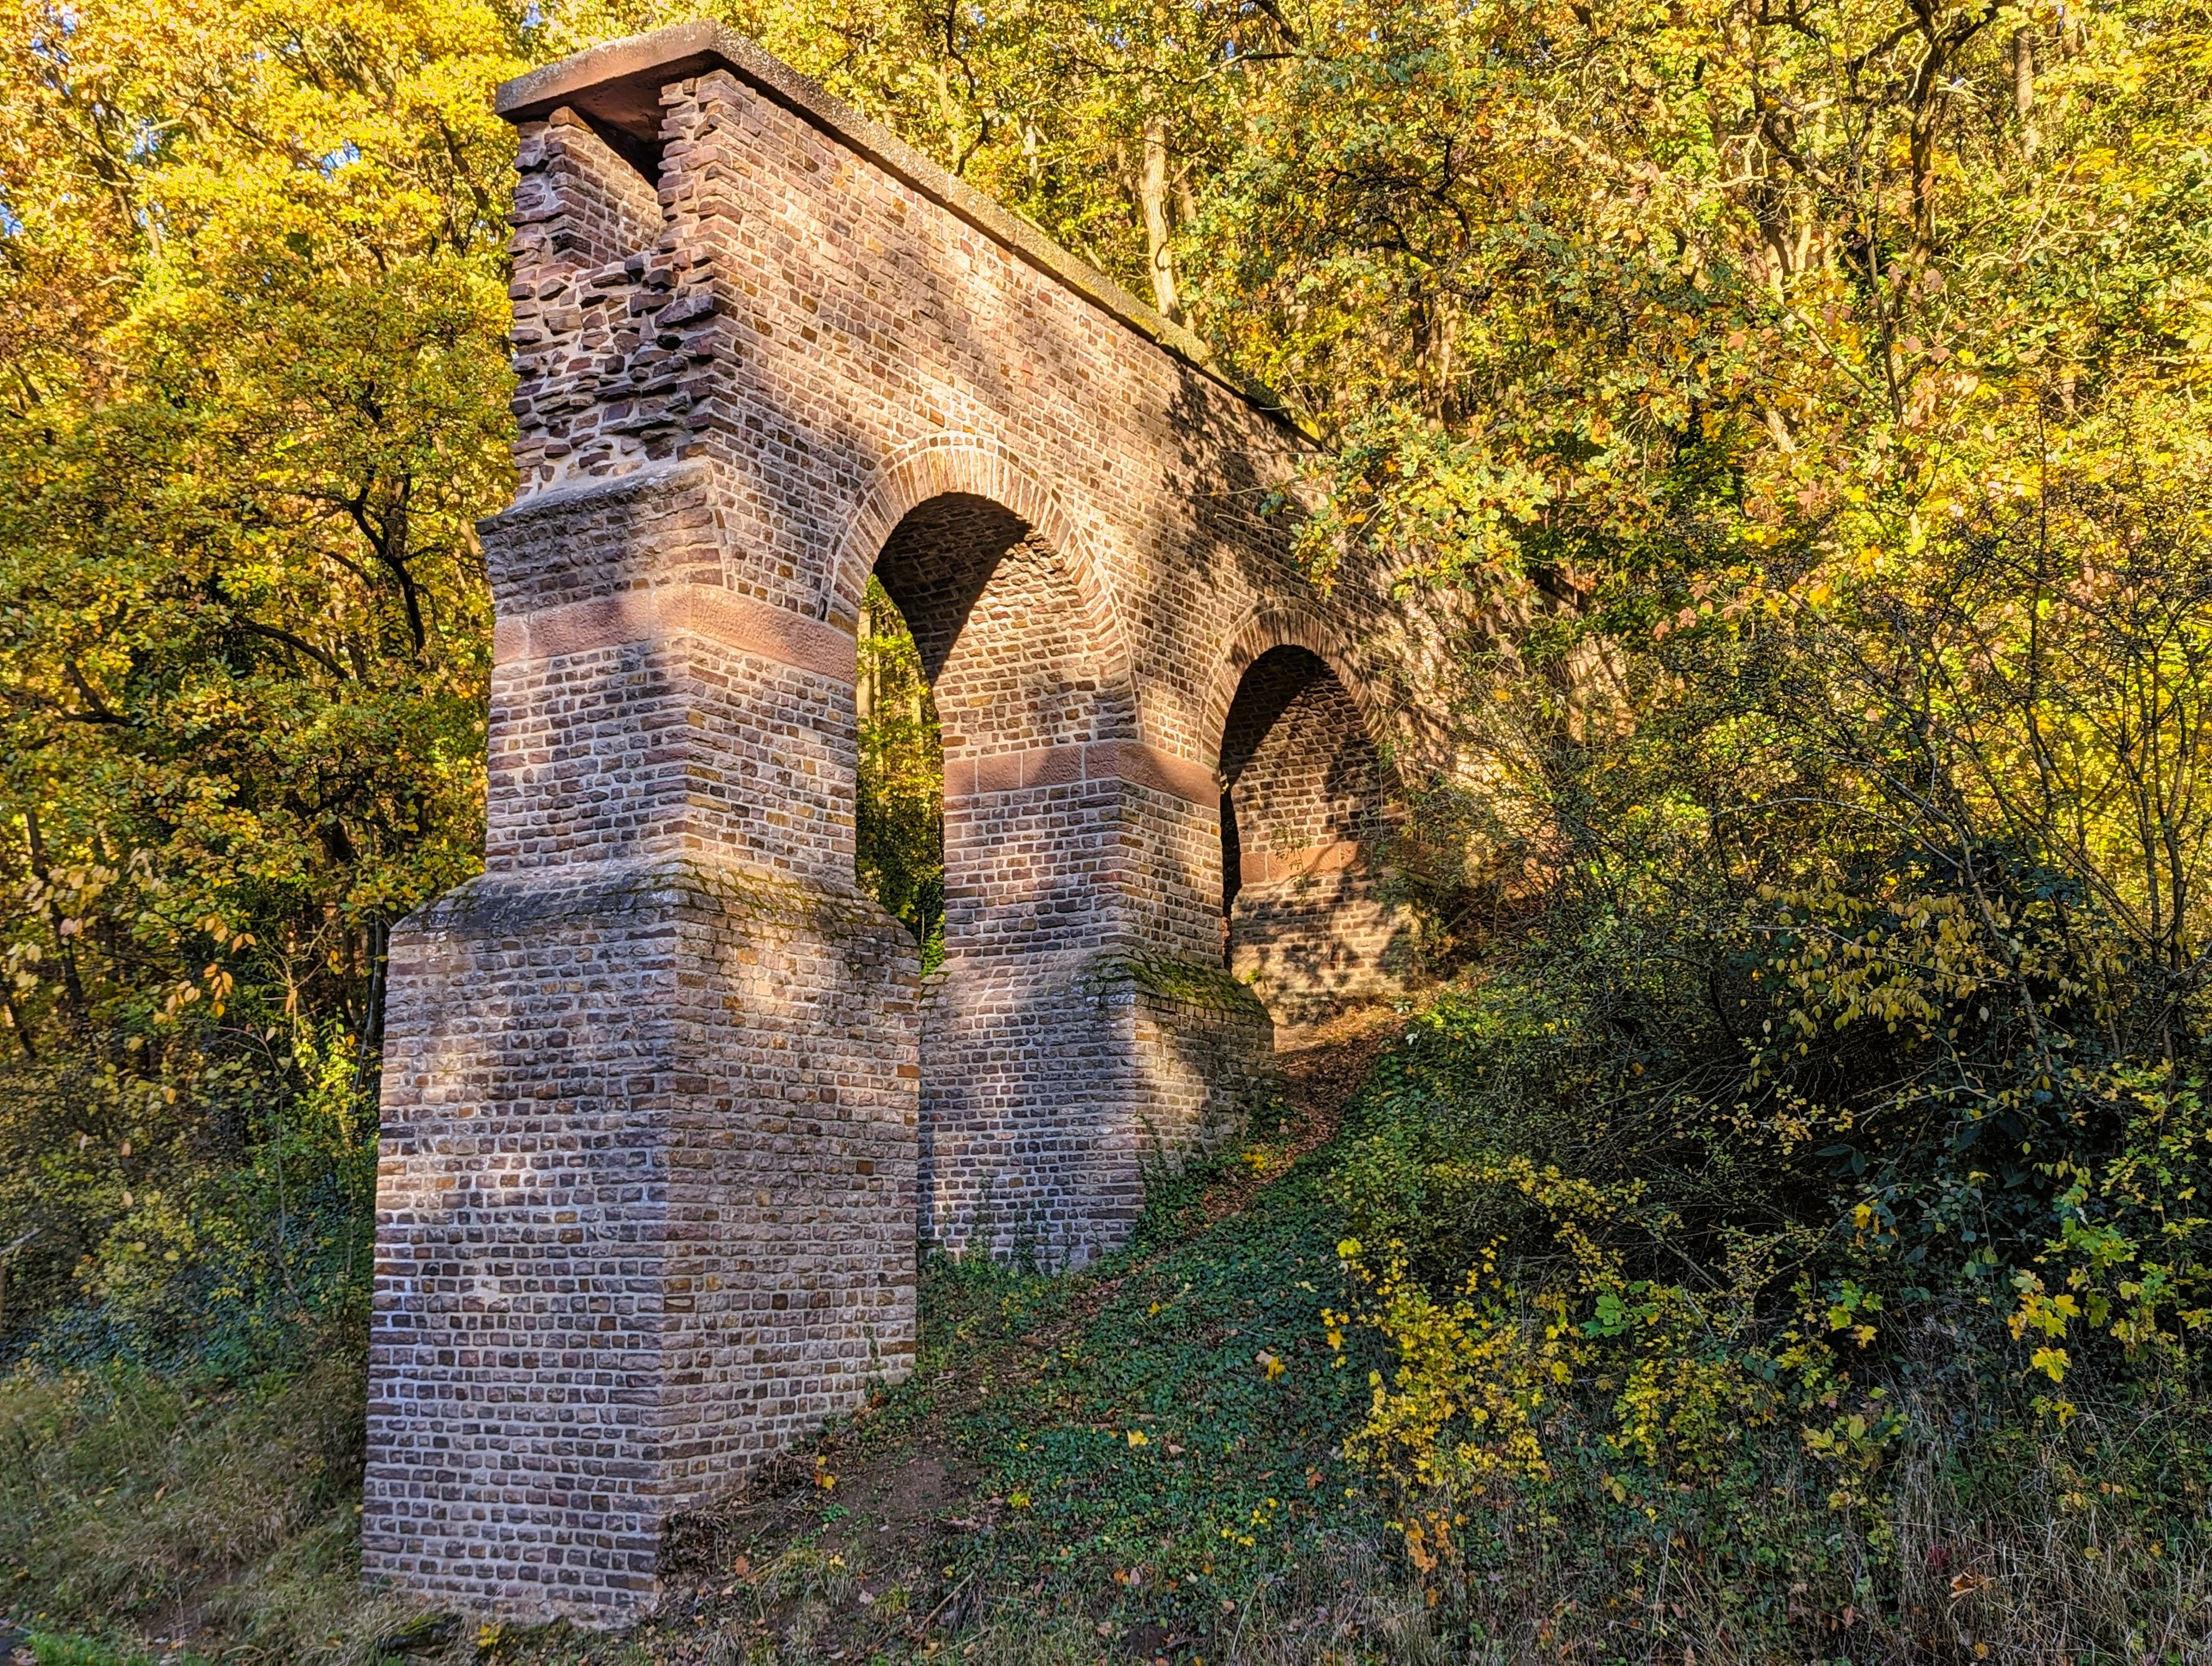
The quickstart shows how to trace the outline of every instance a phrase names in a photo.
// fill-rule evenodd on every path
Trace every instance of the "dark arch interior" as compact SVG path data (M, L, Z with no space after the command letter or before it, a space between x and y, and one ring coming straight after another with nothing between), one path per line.
M1301 647L1282 646L1264 652L1247 668L1228 713L1222 741L1219 771L1224 785L1220 805L1223 860L1222 911L1224 921L1224 958L1227 954L1226 924L1242 884L1242 842L1234 797L1234 787L1285 710L1319 679L1334 676L1320 656Z
M1259 850L1271 836L1307 845L1359 837L1375 809L1378 783L1373 748L1348 692L1322 658L1308 648L1287 645L1267 650L1254 660L1241 679L1224 725L1220 756L1222 865L1224 958L1234 958L1231 923L1243 879L1248 847Z
M934 684L1003 556L1031 535L1028 525L1002 506L980 496L954 492L929 500L906 514L887 540L878 557L874 574L907 623L930 683Z

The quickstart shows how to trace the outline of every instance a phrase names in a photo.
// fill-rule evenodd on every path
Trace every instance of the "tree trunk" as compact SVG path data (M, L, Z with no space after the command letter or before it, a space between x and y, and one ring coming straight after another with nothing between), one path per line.
M874 633L872 599L864 594L858 620L858 638L861 653L861 663L854 690L856 719L860 725L866 726L871 719L874 704L874 670L867 651Z
M1172 321L1182 321L1169 243L1170 225L1168 210L1170 179L1166 125L1164 116L1147 117L1143 130L1143 157L1139 194L1148 250L1148 264L1157 309Z

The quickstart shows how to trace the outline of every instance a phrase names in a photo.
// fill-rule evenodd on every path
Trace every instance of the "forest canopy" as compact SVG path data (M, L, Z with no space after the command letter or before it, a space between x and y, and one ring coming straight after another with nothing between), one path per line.
M708 10L787 58L1194 330L1307 415L1327 441L1297 546L1316 584L1366 562L1463 623L1428 701L1462 763L1418 781L1401 879L1455 986L1428 1013L1346 1169L1348 1333L1388 1347L1364 1450L1416 1501L1414 1563L1437 1570L1470 1488L1565 1484L1534 1408L1553 1383L1581 1384L1614 1483L1722 1487L1719 1429L1766 1428L1875 1521L1897 1455L1933 1430L2095 1427L2102 1408L2155 1408L2173 1450L2200 1452L2212 1280L2203 1210L2212 641L2212 29L2197 0L1947 4L1930 0L1338 0L726 5L21 0L11 16L0 129L0 1353L252 1368L363 1312L385 933L479 862L489 614L474 524L509 496L505 247L513 136L489 110L495 82L584 46ZM869 769L870 884L926 938L939 906L925 690L888 623ZM2203 1507L2202 1458L2130 1472L2148 1521Z

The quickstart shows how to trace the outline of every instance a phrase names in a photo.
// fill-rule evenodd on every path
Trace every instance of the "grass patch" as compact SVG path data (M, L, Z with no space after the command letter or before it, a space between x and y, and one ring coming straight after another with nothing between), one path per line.
M422 1604L364 1595L357 1581L363 1365L357 1344L247 1389L184 1383L138 1370L19 1377L0 1389L0 1578L18 1641L57 1661L217 1660L364 1662L401 1657L421 1661L785 1661L916 1657L955 1650L974 1661L1094 1661L1103 1657L1399 1658L1423 1619L1382 1570L1376 1505L1334 1451L1366 1394L1360 1373L1334 1369L1313 1317L1337 1275L1322 1146L1371 1046L1311 1075L1267 1141L1158 1177L1132 1248L1079 1275L1053 1279L985 1262L933 1260L924 1268L922 1348L916 1377L761 1477L743 1498L684 1522L673 1539L672 1598L658 1620L620 1638L550 1628L437 1626Z
M40 1662L130 1660L143 1647L190 1638L197 1651L281 1659L371 1660L374 1639L419 1604L365 1598L358 1585L358 1504L362 1450L363 1367L358 1346L341 1348L295 1374L242 1388L171 1381L133 1367L15 1377L0 1393L0 1585L11 1620Z
M1307 1060L1273 1135L1156 1179L1129 1250L1072 1277L937 1258L925 1267L918 1372L672 1535L668 1600L655 1619L623 1635L455 1623L418 1605L364 1595L356 1580L362 1372L357 1349L251 1389L188 1389L136 1371L17 1379L0 1390L0 1557L18 1644L40 1662L418 1661L719 1666L953 1660L978 1666L1164 1660L1308 1666L1434 1660L1592 1659L2178 1661L2203 1657L2212 1584L2200 1535L2154 1505L2202 1498L2174 1480L2187 1455L2087 1421L2041 1438L1911 1420L1851 1503L1791 1426L1732 1431L1727 1466L1694 1477L1639 1468L1607 1441L1608 1390L1563 1383L1540 1420L1549 1478L1459 1503L1454 1556L1419 1570L1391 1523L1408 1505L1344 1463L1340 1444L1368 1411L1370 1355L1335 1360L1317 1315L1345 1295L1335 1251L1353 1140L1335 1138L1339 1113L1374 1054L1370 1047ZM1357 1134L1405 1087L1397 1068L1377 1073L1354 1108Z

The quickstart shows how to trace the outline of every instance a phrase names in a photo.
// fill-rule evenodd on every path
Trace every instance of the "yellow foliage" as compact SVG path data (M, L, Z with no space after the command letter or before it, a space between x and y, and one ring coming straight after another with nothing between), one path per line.
M1547 1474L1534 1420L1565 1358L1565 1342L1557 1326L1534 1321L1516 1308L1510 1291L1486 1285L1492 1263L1468 1273L1463 1295L1448 1305L1437 1304L1407 1272L1403 1256L1393 1246L1378 1270L1370 1269L1356 1241L1346 1241L1346 1271L1370 1292L1357 1315L1325 1315L1334 1335L1348 1322L1370 1327L1389 1341L1398 1360L1387 1382L1382 1372L1370 1373L1371 1402L1365 1424L1346 1442L1346 1456L1370 1463L1400 1483L1431 1490L1482 1477Z

